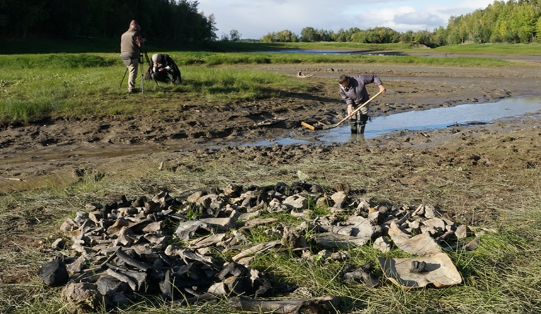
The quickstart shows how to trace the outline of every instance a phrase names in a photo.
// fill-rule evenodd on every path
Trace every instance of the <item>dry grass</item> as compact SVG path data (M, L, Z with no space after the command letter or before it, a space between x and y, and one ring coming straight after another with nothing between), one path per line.
M350 263L358 266L371 261L373 272L383 280L383 287L369 288L360 284L346 285L336 276L344 265L336 262L301 263L290 253L270 253L257 258L257 267L285 282L302 285L316 296L331 294L340 297L340 311L344 313L533 313L541 311L541 298L538 292L541 287L541 251L538 246L541 235L539 227L540 220L541 188L536 148L540 140L530 134L514 135L512 141L507 134L485 134L481 132L472 138L476 145L463 145L463 139L456 139L443 146L422 149L376 148L357 143L329 147L327 152L291 155L291 150L283 149L274 155L261 156L262 148L247 148L241 152L235 149L197 150L190 154L157 154L131 162L112 162L103 168L90 171L79 180L38 190L17 191L4 196L0 202L0 277L0 312L66 312L59 298L60 289L45 288L36 278L36 269L55 254L46 249L59 234L58 227L63 218L72 216L88 202L105 203L122 194L129 196L152 195L164 189L175 195L194 189L225 186L229 184L262 185L298 181L297 170L309 176L308 182L329 186L336 183L348 182L353 188L352 194L371 197L373 205L405 204L418 205L422 203L436 205L459 222L478 227L498 228L500 232L483 234L480 247L474 252L457 251L448 253L463 276L464 284L444 289L404 290L385 280L376 263L377 252L368 247L352 249ZM117 312L180 313L198 313L229 312L224 303L193 308L179 308L160 301L147 300ZM400 256L402 252L394 251L387 256ZM286 163L275 162L289 156ZM165 165L162 171L157 170L162 161ZM106 176L95 176L96 172L103 172Z

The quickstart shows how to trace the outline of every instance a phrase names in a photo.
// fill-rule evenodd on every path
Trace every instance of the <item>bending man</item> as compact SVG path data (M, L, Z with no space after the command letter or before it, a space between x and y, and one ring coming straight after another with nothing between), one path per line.
M359 106L368 101L370 97L365 87L366 84L373 83L378 86L380 90L383 94L386 90L381 81L376 75L358 75L354 77L343 75L341 75L339 79L340 89L340 95L347 105L348 116L350 116L350 121L349 119L352 134L360 133L364 133L366 123L368 120L368 106L363 107L357 114L353 115L353 111Z
M138 23L133 19L130 23L129 28L126 32L122 34L121 39L121 54L120 56L124 63L127 67L129 72L128 85L128 92L133 93L137 92L135 85L137 74L140 55L140 50L145 40L140 32L140 27Z
M175 63L169 55L165 54L154 54L152 57L153 66L152 69L152 78L158 81L167 82L168 79L175 84L181 84L181 74L179 69Z

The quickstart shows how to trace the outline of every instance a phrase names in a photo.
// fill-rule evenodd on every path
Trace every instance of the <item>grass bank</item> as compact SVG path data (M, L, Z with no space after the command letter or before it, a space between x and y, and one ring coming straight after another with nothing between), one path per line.
M196 99L200 105L217 102L244 101L273 97L284 91L306 91L310 88L303 82L284 75L266 71L236 70L228 70L197 66L181 66L183 84L175 85L145 81L144 86L147 92L141 97L131 97L137 95L126 95L127 75L123 78L125 70L119 59L115 57L84 54L55 54L44 55L0 56L0 67L2 74L0 81L0 92L3 96L0 102L0 123L30 122L47 118L70 116L80 117L89 116L147 114L155 108L177 110L190 99ZM141 90L141 77L138 73L137 85ZM145 62L144 71L148 67Z
M377 265L376 256L404 257L404 253L396 249L383 255L370 246L349 249L351 258L344 262L301 262L292 251L270 252L257 257L252 266L282 281L308 288L316 296L330 294L340 298L341 313L535 313L541 311L540 283L541 255L538 245L541 236L539 168L525 167L521 154L511 152L531 145L531 138L518 138L507 146L506 135L484 134L475 147L461 145L462 139L458 138L447 144L453 147L458 144L462 149L443 149L436 152L411 150L400 151L360 149L363 153L344 160L344 147L336 147L329 154L308 156L298 162L274 166L267 162L273 158L262 156L256 160L241 158L230 150L209 155L209 150L196 151L192 154L178 154L164 159L158 155L133 163L122 162L111 167L104 176L90 170L77 180L61 186L52 186L36 191L22 191L3 196L0 200L0 223L2 242L0 261L2 272L0 311L18 313L52 312L63 313L68 312L59 298L61 288L45 288L36 277L35 270L52 255L44 248L61 235L58 228L65 217L72 217L88 203L106 203L123 194L130 198L142 195L151 196L165 189L174 197L192 189L215 187L222 188L229 184L265 186L279 182L298 182L297 170L309 176L308 182L327 186L348 181L354 190L364 189L373 206L432 204L455 212L457 221L478 227L499 228L499 233L486 232L482 235L479 248L474 251L450 251L449 255L462 275L463 283L449 288L408 290L396 286L384 278ZM227 307L225 298L218 304L190 308L175 306L153 299L143 299L118 312L173 313L236 313ZM372 272L383 280L382 287L370 288L362 284L345 284L337 274L348 264L359 266L368 262L372 263ZM483 157L505 167L474 165L466 158L455 163L455 168L451 170L445 162L449 156L470 156L483 150ZM259 243L273 239L265 231L272 227L266 226L245 234L252 242ZM417 179L418 184L413 188L397 185L394 175L401 172ZM279 218L275 226L301 223L287 214L266 214L260 216ZM329 214L325 208L319 208L318 215ZM402 166L405 159L409 160L407 170ZM316 254L319 248L311 247L312 253ZM163 170L158 170L165 159ZM486 216L473 218L481 213ZM499 151L491 149L499 145Z
M511 65L508 61L485 58L437 58L406 56L327 55L252 52L220 53L196 51L187 52L167 51L181 68L183 83L179 85L157 84L151 81L146 81L147 93L134 104L133 100L125 97L126 87L125 68L116 54L108 53L84 54L44 54L0 55L0 68L2 75L0 82L0 92L3 96L0 102L0 123L8 123L29 122L62 116L101 116L105 114L122 114L131 115L135 113L146 114L149 107L141 104L151 102L155 106L167 109L175 109L189 98L210 102L248 101L276 96L283 92L306 92L311 89L306 83L286 75L271 72L234 69L222 69L213 67L220 65L253 64L411 64L423 66L480 67L500 67ZM139 72L137 84L141 84L141 77ZM147 68L146 59L143 71Z

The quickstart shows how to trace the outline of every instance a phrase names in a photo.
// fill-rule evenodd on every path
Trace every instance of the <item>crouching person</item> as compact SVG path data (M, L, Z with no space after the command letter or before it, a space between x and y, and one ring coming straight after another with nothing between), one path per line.
M176 84L181 84L181 75L180 71L178 67L169 55L165 54L153 54L152 59L153 64L149 70L150 78L162 82L166 82L170 81Z

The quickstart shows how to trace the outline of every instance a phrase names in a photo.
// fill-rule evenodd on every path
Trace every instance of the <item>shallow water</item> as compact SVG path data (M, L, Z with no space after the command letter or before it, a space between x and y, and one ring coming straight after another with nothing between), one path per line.
M349 50L351 51L329 50L301 49L283 49L279 50L259 51L253 51L259 53L294 53L309 54L332 55L364 55L387 56L408 56L408 54L403 52L378 52L376 53L363 51ZM486 55L446 54L433 54L428 53L419 55L415 54L415 56L427 57L444 58L453 58L464 57L479 58L502 59L515 59L518 57L512 56L498 56ZM535 61L541 61L541 57L537 56L521 56L517 59Z
M364 135L364 139L371 139L390 132L402 130L426 130L441 129L456 125L465 125L489 123L494 120L522 116L529 113L533 114L541 110L541 97L521 97L505 99L494 103L487 103L465 104L452 107L440 108L394 114L386 116L374 117L367 124ZM349 126L347 122L340 126L329 130L314 131L314 140L295 139L294 137L278 139L274 141L263 141L252 143L238 143L242 145L255 146L271 145L276 143L281 144L304 144L318 142L326 144L353 141L360 139L355 135L351 135Z
M292 131L289 136L272 140L263 140L251 142L220 142L195 144L178 141L172 141L168 143L163 143L157 148L155 144L117 145L103 145L99 147L88 148L83 146L76 148L65 146L46 147L42 150L25 153L19 152L10 156L5 155L0 160L0 164L14 164L34 162L46 162L50 164L89 157L109 158L109 157L170 151L186 152L190 149L199 148L218 148L228 146L260 146L302 144L321 144L326 145L334 143L356 142L365 139L370 139L399 130L421 130L442 129L455 125L489 123L499 119L519 117L529 114L540 114L541 108L541 96L505 99L495 103L469 104L459 105L452 107L432 109L393 114L387 116L375 117L367 124L364 136L351 135L348 123L334 129L311 132L301 127Z

